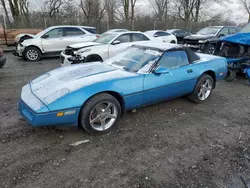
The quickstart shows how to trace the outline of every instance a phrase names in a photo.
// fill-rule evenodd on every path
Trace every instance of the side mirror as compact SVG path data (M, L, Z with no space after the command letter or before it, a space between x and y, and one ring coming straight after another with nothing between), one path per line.
M169 73L169 69L161 66L159 66L154 70L154 74L164 74Z
M152 35L155 37L158 37L158 35L156 34Z
M41 38L45 38L43 39L49 38L49 35L48 34L44 34Z
M121 42L117 40L116 40L111 44L116 45L121 43Z
M218 37L220 38L226 36L223 34L219 34Z

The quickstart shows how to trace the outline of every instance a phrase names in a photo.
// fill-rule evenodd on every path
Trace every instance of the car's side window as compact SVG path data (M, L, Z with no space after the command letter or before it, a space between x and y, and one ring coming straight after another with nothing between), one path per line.
M232 28L234 27L230 28L229 29L229 34L233 34L237 33L237 32L236 28Z
M48 38L56 38L63 37L63 28L55 28L57 29L53 29L49 31L45 34L47 37Z
M132 42L141 41L145 41L150 39L144 35L139 33L134 33L136 34L132 34Z
M73 36L84 35L85 33L81 30L79 28L67 27L69 28L64 28L65 36Z
M124 34L120 36L115 40L120 41L120 43L125 43L130 42L130 34Z
M165 36L169 36L170 34L166 32L164 32L158 31L160 32L156 32L156 35L160 37Z
M181 35L185 34L185 31L181 30L177 30L176 33Z
M223 28L219 33L219 35L224 35L225 36L229 34L228 28Z
M173 51L171 52L165 52L158 63L158 66L160 66L171 69L174 68L180 67L181 66L188 65L189 63L187 55L185 51Z

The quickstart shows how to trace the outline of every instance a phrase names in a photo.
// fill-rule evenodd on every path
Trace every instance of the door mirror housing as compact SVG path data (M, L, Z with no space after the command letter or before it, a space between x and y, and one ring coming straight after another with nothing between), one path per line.
M50 37L49 36L48 34L44 34L41 38L45 39Z
M226 36L223 34L219 34L218 37L220 38Z
M117 40L116 40L111 44L116 45L121 43L121 42Z
M158 37L158 35L156 34L152 35L155 37Z
M169 69L161 66L159 66L154 70L154 74L164 74L169 73Z

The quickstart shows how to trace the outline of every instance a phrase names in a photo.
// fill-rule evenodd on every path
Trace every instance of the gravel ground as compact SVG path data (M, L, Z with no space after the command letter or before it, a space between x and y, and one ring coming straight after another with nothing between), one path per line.
M247 188L250 184L250 89L245 79L239 77L236 81L228 83L223 81L217 84L217 87L212 96L206 103L198 105L191 102L185 98L181 98L140 109L135 113L129 113L125 114L114 131L106 135L98 136L91 136L82 130L68 127L54 127L32 128L19 114L17 108L21 87L32 79L49 70L58 67L59 59L46 59L36 63L25 62L7 53L8 61L4 69L0 71L0 175L0 187L47 188L94 187L117 188L121 187L130 188L138 187L147 188L161 187L168 188L186 187L217 188ZM80 140L89 140L89 142L76 146L69 145Z

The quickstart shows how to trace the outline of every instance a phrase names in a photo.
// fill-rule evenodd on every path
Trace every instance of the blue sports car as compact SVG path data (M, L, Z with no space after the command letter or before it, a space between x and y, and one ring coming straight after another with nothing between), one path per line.
M208 99L216 85L216 81L224 79L227 73L227 66L225 58L196 53L189 49L180 45L163 43L149 42L143 42L129 48L116 56L103 62L97 62L80 64L56 69L42 75L29 83L22 88L21 97L19 104L19 108L21 115L34 126L59 125L79 125L91 133L104 133L113 128L121 116L122 112L161 101L186 95L194 102L201 103Z

